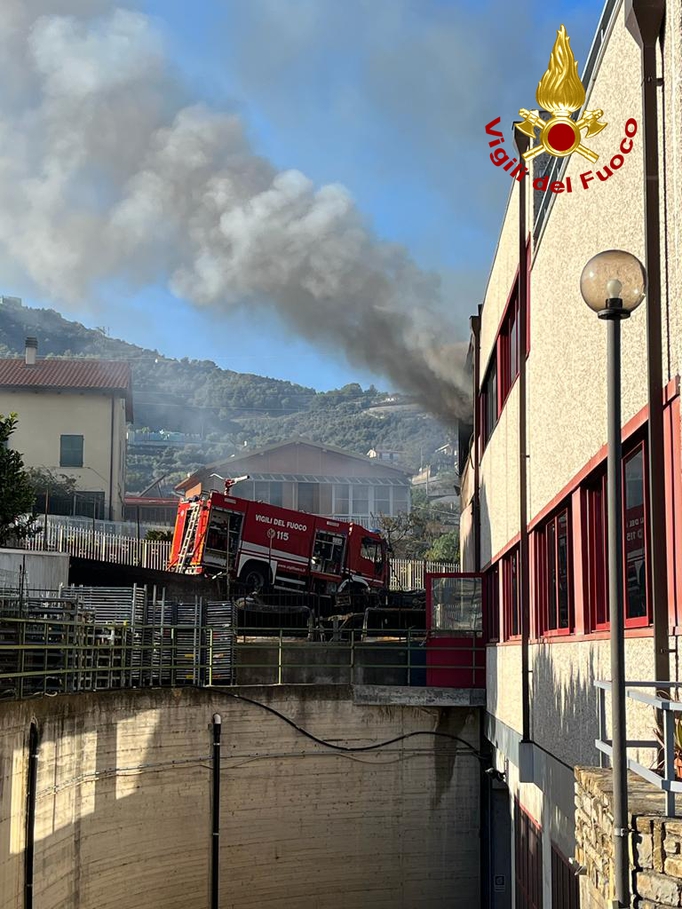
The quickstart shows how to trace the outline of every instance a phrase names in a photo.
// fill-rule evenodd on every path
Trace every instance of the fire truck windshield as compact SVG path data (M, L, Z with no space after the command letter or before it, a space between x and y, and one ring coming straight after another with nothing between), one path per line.
M381 563L383 560L382 548L380 542L371 538L366 537L362 539L361 550L361 557L376 563Z

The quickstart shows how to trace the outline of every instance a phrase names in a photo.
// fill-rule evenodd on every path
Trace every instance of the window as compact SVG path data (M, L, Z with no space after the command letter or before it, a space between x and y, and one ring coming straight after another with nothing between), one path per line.
M235 484L230 491L231 495L241 498L250 500L254 500L254 489L255 485L254 481L246 480ZM222 485L220 485L220 481L216 481L216 485L222 492Z
M627 627L640 627L650 623L648 587L648 564L647 560L648 530L647 522L648 508L646 477L647 463L644 441L638 441L622 458L623 504L623 565L625 622ZM585 564L586 588L591 628L596 631L609 628L608 581L608 547L606 494L607 474L602 466L583 486L585 517Z
M543 904L542 887L542 844L540 831L532 820L516 801L514 822L515 834L515 904L518 909L542 909Z
M269 501L271 505L282 506L283 502L283 484L279 481L271 481L269 484Z
M499 562L490 568L486 575L486 593L487 615L487 625L488 639L492 641L499 640L500 623L499 618L499 609L500 605L499 590Z
M494 357L489 367L482 387L481 410L481 420L482 442L483 448L485 448L497 423L498 415L497 374L497 367L496 358Z
M571 552L570 525L568 508L564 508L542 526L536 533L536 599L538 606L538 625L540 633L566 633L570 631L572 622L571 598L572 594L571 575Z
M337 515L344 516L349 514L349 486L345 484L334 485L334 506L333 513Z
M506 639L518 637L521 633L519 583L519 551L518 546L502 559L503 583L503 595L504 629Z
M519 304L517 288L515 289L502 323L500 335L500 361L501 365L499 387L500 404L503 405L508 395L512 385L519 372Z
M630 454L623 458L623 521L625 589L625 614L631 625L645 624L648 622L647 595L646 525L645 514L646 494L645 487L645 467L644 444L640 443Z
M270 500L270 484L266 481L255 481L254 497L255 501L268 503Z
M584 504L586 519L585 544L584 548L585 572L587 584L587 605L592 629L607 628L609 619L608 608L607 551L606 472L600 471L585 487Z
M325 483L319 483L319 513L323 515L333 515L332 498L332 485Z
M374 504L373 513L376 515L389 515L391 512L390 491L390 487L386 486L376 486L374 489Z
M352 514L360 516L369 515L369 486L352 486Z
M427 607L431 613L431 627L433 631L479 632L483 631L483 609L482 580L479 576L467 577L461 575L454 577L430 577L430 590L427 594Z
M409 493L407 487L393 487L392 493L393 497L393 516L408 511L409 503Z
M379 562L382 558L382 552L380 544L376 540L366 537L362 539L360 557L375 562Z
M580 909L579 879L566 861L556 848L552 847L551 863L552 881L552 909Z
M83 435L60 435L60 467L83 467L83 455L84 439Z
M316 534L311 566L313 571L325 574L338 575L341 571L346 538L342 535L326 531L318 530Z
M298 509L310 513L317 513L319 510L319 485L316 483L310 483L302 482L298 484Z

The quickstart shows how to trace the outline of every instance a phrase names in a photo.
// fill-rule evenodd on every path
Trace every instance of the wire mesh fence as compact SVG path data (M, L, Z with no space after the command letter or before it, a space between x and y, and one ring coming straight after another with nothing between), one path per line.
M66 588L48 594L35 592L0 594L0 699L132 688L261 684L366 684L428 686L436 671L447 670L452 687L483 688L486 650L479 634L464 635L458 641L444 640L424 629L420 610L403 610L403 623L396 622L398 610L367 609L356 623L337 616L324 620L310 612L292 613L298 620L285 626L281 624L246 624L245 618L250 615L233 602L170 602L143 588Z

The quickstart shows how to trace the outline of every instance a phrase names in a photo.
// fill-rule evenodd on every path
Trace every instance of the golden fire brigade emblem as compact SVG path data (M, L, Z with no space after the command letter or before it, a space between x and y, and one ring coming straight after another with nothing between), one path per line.
M520 109L519 113L525 120L515 128L539 142L522 155L527 162L543 151L557 157L565 157L576 151L593 163L598 160L598 155L582 144L582 130L586 130L585 137L596 136L608 123L600 122L603 110L585 111L578 121L571 118L571 114L580 109L585 101L585 91L577 71L577 64L570 46L570 40L563 25L558 32L550 57L548 69L537 86L536 99L540 107L553 115L547 122L539 116L539 112ZM539 139L536 135L536 129L540 130Z

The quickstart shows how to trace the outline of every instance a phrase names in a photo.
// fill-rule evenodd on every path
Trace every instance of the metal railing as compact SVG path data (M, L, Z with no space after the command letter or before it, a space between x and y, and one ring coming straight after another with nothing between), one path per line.
M625 692L628 699L651 708L660 715L662 726L662 741L655 738L638 740L626 738L626 749L652 749L655 756L654 761L658 768L646 767L633 757L627 756L627 768L664 792L665 797L666 815L676 817L676 793L682 793L682 778L678 777L675 766L677 757L681 757L677 732L682 722L682 703L661 695L661 691L682 687L682 682L630 681L625 683ZM600 765L605 766L604 756L612 758L612 741L607 736L606 694L611 691L612 685L611 681L594 681L598 694L598 716L599 732L595 744L600 753ZM656 723L656 714L652 713L652 730ZM654 689L654 695L638 689ZM662 761L657 759L662 750Z
M297 629L276 627L238 628L229 623L221 625L101 623L91 614L72 617L0 616L0 698L16 698L114 689L182 686L225 686L251 684L364 684L424 687L439 673L438 687L484 688L485 648L478 635L458 642L439 641L437 649L429 647L434 635L421 631L322 628L307 622ZM451 682L443 682L442 671L450 673Z

